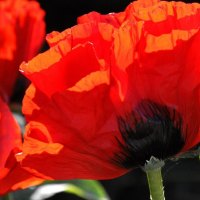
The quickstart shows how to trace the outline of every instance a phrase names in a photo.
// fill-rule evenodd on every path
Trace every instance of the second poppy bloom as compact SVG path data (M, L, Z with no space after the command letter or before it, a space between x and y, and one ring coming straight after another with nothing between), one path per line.
M197 48L200 43L199 4L189 4L170 2L149 1L134 1L124 12L110 16L91 15L90 18L79 18L80 24L61 33L54 32L46 37L50 45L49 50L39 55L27 63L23 63L20 68L22 72L32 83L26 93L23 103L23 111L28 121L22 153L19 157L22 165L28 169L34 168L34 173L46 179L71 179L75 178L92 179L105 179L117 177L138 166L142 166L153 156L159 159L165 159L188 150L198 144L200 139L199 127L200 123L199 101L200 65L199 55Z
M17 77L18 72L18 68L22 61L31 59L38 51L43 41L45 33L44 12L36 1L18 0L5 0L0 2L0 36L1 34L0 43L0 94L6 97L12 95L12 90Z

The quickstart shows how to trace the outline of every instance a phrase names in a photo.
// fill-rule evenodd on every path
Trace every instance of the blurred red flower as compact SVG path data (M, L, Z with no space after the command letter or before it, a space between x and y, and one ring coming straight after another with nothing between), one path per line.
M1 0L0 3L0 58L0 92L7 98L12 92L13 87L17 77L18 71L19 66L22 61L31 59L37 52L41 46L44 38L45 33L44 12L36 1L18 0Z
M8 106L4 103L0 97L0 153L0 196L6 193L6 192L24 188L38 184L42 182L42 180L38 178L33 176L28 172L21 168L14 155L20 152L21 152L22 143L21 138L20 130L11 113L9 110Z
M20 63L24 60L31 59L37 52L41 46L45 33L44 12L36 1L16 0L1 0L0 3L0 75L0 195L2 195L9 191L20 189L37 184L42 182L42 180L33 176L28 172L21 168L14 155L21 152L22 142L22 137L19 128L12 115L8 107L4 101L6 99L11 95L14 84L16 80ZM1 97L3 97L3 101Z
M136 1L129 5L125 11L117 14L101 15L97 13L92 13L79 18L79 24L60 33L54 32L46 37L50 45L49 50L39 55L27 63L23 63L20 68L22 72L32 83L26 92L23 103L23 111L28 121L23 148L23 153L18 158L21 162L22 166L35 169L37 175L47 179L70 179L74 178L93 179L106 179L119 176L127 172L131 168L143 165L152 155L162 160L187 150L199 143L200 138L199 127L200 123L199 98L200 55L198 48L200 41L200 4L187 4L179 2L169 2L154 0Z

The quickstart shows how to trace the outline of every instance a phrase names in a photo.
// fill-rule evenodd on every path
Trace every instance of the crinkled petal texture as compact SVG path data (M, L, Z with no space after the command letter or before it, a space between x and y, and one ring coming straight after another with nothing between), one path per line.
M119 106L126 110L130 110L137 106L140 101L147 99L176 109L182 115L183 121L183 133L185 140L185 144L183 151L187 150L200 142L200 113L199 108L200 104L199 93L200 76L199 57L199 53L198 49L200 34L200 23L199 19L200 13L200 4L187 4L180 2L150 1L141 1L132 2L125 11L126 17L115 37L113 58L112 65L115 66L112 74L117 81L117 87L113 89L112 94L114 100L119 92L120 92ZM135 28L133 25L134 20L136 24Z
M113 178L126 173L127 169L119 168L113 160L122 149L116 139L121 140L121 135L118 129L117 115L133 111L142 100L150 100L156 103L174 108L181 114L183 121L185 144L182 151L186 151L198 143L200 138L199 131L200 118L199 107L199 57L197 49L199 42L199 4L189 4L169 2L161 2L150 0L144 1L140 0L133 3L122 13L102 16L97 13L92 13L79 18L79 24L60 33L54 32L46 37L50 45L49 50L39 55L27 63L23 63L20 68L23 74L32 82L25 95L23 103L23 111L28 121L23 148L23 152L18 158L27 170L33 168L36 175L47 179L70 179L74 178L103 179Z
M10 191L21 189L34 185L38 184L42 182L42 180L38 178L33 176L28 172L21 168L15 157L15 154L19 152L21 148L21 136L19 128L14 120L10 111L6 104L0 98L0 139L1 137L0 144L0 195L2 195Z
M12 89L14 84L17 77L19 66L22 61L31 59L37 52L41 46L44 38L45 33L44 12L36 1L18 0L7 0L3 1L0 1L0 36L1 34L0 43L0 90L3 94L8 96L12 93Z
M25 141L23 147L23 154L18 158L22 160L22 166L35 169L36 174L47 179L72 179L74 178L103 179L115 177L124 173L128 170L121 169L113 163L113 154L119 150L116 138L119 134L113 105L109 98L110 78L110 67L109 59L112 43L113 26L103 23L89 23L76 26L61 33L53 33L47 37L49 43L51 47L49 50L39 55L28 63L22 64L20 68L24 75L32 81L32 84L27 91L23 103L23 111L29 122L26 129Z

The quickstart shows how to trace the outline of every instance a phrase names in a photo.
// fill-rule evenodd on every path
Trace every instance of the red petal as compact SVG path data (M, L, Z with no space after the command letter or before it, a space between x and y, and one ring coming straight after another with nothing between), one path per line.
M200 142L200 113L199 109L200 105L200 66L200 54L198 50L200 42L200 32L199 30L195 37L191 40L191 44L188 48L188 54L186 57L185 62L185 66L181 77L179 82L179 86L178 90L180 99L180 103L182 110L185 122L188 130L186 133L186 139L187 137L186 144L184 150L190 149L191 148L196 145Z
M73 87L60 93L57 93L52 96L52 100L44 105L42 102L37 102L40 106L40 110L36 111L34 115L30 116L31 121L28 126L26 132L25 140L23 148L24 150L21 158L23 167L27 167L36 169L36 174L44 178L53 179L91 178L94 179L106 179L118 176L126 172L126 170L121 169L114 164L112 160L115 153L119 152L119 148L117 144L116 137L120 137L113 107L109 99L108 74L101 72L97 73L94 72L81 80ZM40 163L44 158L48 162L48 166ZM32 105L27 101L32 101L28 97L24 102L25 106L27 104ZM62 145L59 151L54 148L56 144Z
M38 56L31 61L27 65L26 63L22 64L20 68L25 75L45 94L50 97L54 92L61 91L68 88L73 86L78 81L89 73L97 71L105 68L105 63L101 62L96 56L95 51L92 44L88 43L83 46L79 46L75 48L70 52L66 52L62 49L66 47L65 46L64 41L59 43L59 46L52 47L50 50Z
M22 189L40 184L44 181L43 180L37 177L32 176L29 172L25 171L16 160L14 156L13 152L12 152L7 161L5 168L0 169L0 196L5 194L11 191Z
M103 58L104 60L108 59L108 58L110 51L110 46L113 40L112 36L114 28L111 25L102 23L90 23L92 22L84 24L80 24L64 31L60 33L55 31L50 34L47 35L47 41L51 47L57 45L60 41L65 41L65 45L66 51L70 51L78 46L83 45L88 42L92 44L94 47L96 54L99 59Z
M22 189L41 183L43 180L33 176L28 172L24 170L16 160L14 156L17 152L20 152L21 146L22 145L21 141L21 137L20 130L6 104L0 99L0 195L2 195L10 191L13 191L18 189Z
M137 0L139 1L135 1L128 6L125 11L125 18L122 20L134 20L138 21L157 22L164 22L165 24L165 20L169 20L171 18L175 18L178 20L182 19L186 17L195 15L199 13L200 5L196 3L188 4L187 4L183 2L171 2L155 0ZM190 24L185 24L186 26Z
M79 17L78 16L77 22L78 20L78 24L91 23L91 22L104 23L110 24L117 28L118 26L119 28L120 24L118 20L118 18L119 14L114 13L110 13L106 15L102 15L98 13L93 11L88 14L83 15Z
M21 145L21 137L20 130L15 121L8 107L0 98L0 140L0 169L4 167L6 161L10 153L14 148L22 146Z

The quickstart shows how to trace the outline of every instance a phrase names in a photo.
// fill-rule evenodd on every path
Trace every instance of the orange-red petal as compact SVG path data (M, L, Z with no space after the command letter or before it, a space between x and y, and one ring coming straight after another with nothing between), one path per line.
M126 172L128 170L121 169L115 165L112 159L115 153L119 151L116 138L119 137L119 133L113 106L109 99L109 74L100 72L98 74L95 72L84 78L73 87L53 95L50 101L45 104L38 101L36 104L40 106L40 110L36 110L34 114L28 116L30 121L26 129L25 142L23 146L23 154L19 156L23 167L36 169L35 174L44 178L51 179L66 179L79 178L106 179L116 177ZM30 100L34 101L35 96L32 100L30 97L35 95L30 94L28 98L24 99L24 107L31 105ZM40 165L44 158L48 161L48 165ZM60 145L61 145L59 149L55 149L55 145ZM28 90L26 95L32 91ZM92 166L99 166L95 168Z
M0 168L3 168L9 155L14 148L22 146L21 145L21 139L20 130L10 111L9 110L8 106L4 103L0 97L0 153Z
M9 192L21 189L23 189L40 184L44 181L44 180L35 176L34 176L27 171L21 167L19 162L17 162L13 151L11 153L7 160L5 167L0 169L0 196L4 195Z

